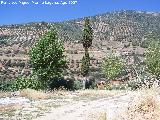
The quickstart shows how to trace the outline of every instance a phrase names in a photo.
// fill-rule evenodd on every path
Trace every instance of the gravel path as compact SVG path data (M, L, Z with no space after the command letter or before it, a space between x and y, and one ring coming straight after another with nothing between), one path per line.
M89 114L104 113L106 114L107 120L110 120L114 118L118 113L122 112L127 109L128 104L131 100L131 98L136 94L133 92L129 92L124 94L123 94L112 97L105 98L97 100L89 101L88 102L82 101L76 102L71 105L67 105L54 109L52 109L50 113L45 114L45 116L42 116L34 120L89 120ZM93 120L93 118L91 119Z

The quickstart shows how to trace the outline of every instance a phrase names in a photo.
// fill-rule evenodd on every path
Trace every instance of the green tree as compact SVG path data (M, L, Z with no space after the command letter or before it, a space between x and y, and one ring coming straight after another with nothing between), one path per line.
M148 50L146 54L146 61L147 69L149 72L150 73L156 77L159 77L160 75L160 41L158 40L154 41L156 40L152 41L148 48Z
M123 68L123 64L119 58L117 57L115 57L111 56L113 57L108 57L103 60L102 65L102 70L106 77L110 80L115 78L121 73Z
M91 47L92 43L93 35L93 31L91 27L90 22L88 18L85 18L85 20L83 32L83 37L82 41L83 47L85 50L85 54L88 54L88 48Z
M88 48L91 47L92 43L93 35L93 31L91 27L90 22L88 18L85 18L85 20L83 32L83 38L82 42L84 50L85 50L85 55L82 59L81 73L84 77L85 76L89 74L89 69L90 59L88 51Z
M89 72L89 67L90 61L89 54L85 55L87 56L83 56L82 61L81 69L81 73L83 76L87 76Z
M61 75L63 71L66 67L66 61L65 57L63 53L64 52L64 48L62 42L58 39L57 34L58 33L54 30L50 30L50 31L43 35L35 46L31 49L30 54L30 59L33 70L33 73L37 75L39 79L45 83L46 82L51 78L59 76L61 76Z

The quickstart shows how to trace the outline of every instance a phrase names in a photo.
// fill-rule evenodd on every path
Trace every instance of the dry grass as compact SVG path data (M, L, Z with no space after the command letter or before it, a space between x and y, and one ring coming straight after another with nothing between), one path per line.
M0 98L9 97L11 96L11 92L4 92L0 91Z
M63 99L71 98L75 100L87 100L85 99L93 100L102 98L107 97L109 97L120 94L120 93L124 93L126 91L120 91L114 90L110 91L104 90L79 90L74 92L72 91L61 90L52 92L48 92L38 91L30 89L25 89L20 92L20 96L25 97L27 98L36 100L41 99L61 99L65 98Z
M31 89L24 89L19 92L18 93L18 94L15 92L17 95L14 97L18 96L16 97L25 97L31 99L36 99L34 100L41 99L45 99L49 98L49 94L46 93L42 91L38 91ZM1 90L0 94L0 98L9 97L13 97L13 92L2 92Z
M114 90L111 91L107 90L109 91L105 90L79 90L79 92L78 90L76 94L79 100L81 99L85 99L94 100L107 97L111 97L117 95L121 93L124 93L126 91L122 91L118 90L120 91Z
M126 92L124 91L120 91L114 90L110 91L104 90L79 90L74 92L72 91L61 90L52 92L48 92L38 91L30 89L25 89L20 92L20 96L25 97L27 98L36 100L41 99L60 99L65 98L63 99L71 98L75 100L82 100L86 99L93 100L102 98L107 97L109 97L122 93Z
M23 97L34 100L45 99L55 99L64 97L68 95L70 93L67 91L63 91L63 90L51 92L38 91L33 89L22 89L24 90L19 90L21 91L17 93L19 94L14 97ZM0 91L0 98L9 97L13 97L13 92L4 92Z
M3 117L3 118L7 117L11 117L14 116L16 110L18 109L22 109L22 106L17 104L12 104L8 105L4 105L6 106L0 105L0 117L4 116Z
M15 104L11 104L9 105L3 105L5 106L1 105L0 106L0 112L5 111L7 111L13 109L17 109L21 108L21 105Z
M154 88L150 88L152 89L145 89L137 91L137 94L136 95L131 102L129 106L127 111L122 115L121 115L120 119L131 120L160 120L160 100L158 100L157 95L158 97L159 90Z
M20 96L22 97L26 97L27 98L36 100L41 99L45 99L49 98L49 94L46 93L42 91L39 91L31 89L25 89L20 91Z

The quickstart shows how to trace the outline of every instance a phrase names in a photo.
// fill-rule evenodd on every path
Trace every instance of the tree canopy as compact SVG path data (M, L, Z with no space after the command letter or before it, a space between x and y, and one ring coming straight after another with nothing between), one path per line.
M82 41L83 47L87 49L88 48L92 45L93 33L93 31L91 27L90 22L88 18L85 18L85 20L83 32L83 40Z
M41 80L47 80L54 77L61 76L61 74L66 67L66 61L65 57L63 53L64 52L64 48L62 43L58 38L57 32L55 30L51 30L49 31L41 37L37 44L31 49L30 54L30 59L33 70L33 73L37 75Z
M85 51L85 55L82 59L81 72L82 75L85 76L89 74L89 69L90 59L88 49L90 46L91 48L93 36L93 31L91 27L90 22L88 18L85 18L85 20L83 32L83 40L82 41L83 47Z
M103 61L102 66L102 70L106 77L110 80L115 78L121 73L123 68L123 64L119 58L118 57L114 57L113 56L109 57L106 57Z
M156 77L160 76L160 41L158 40L154 41L156 40L152 41L150 45L149 46L148 50L146 54L146 60L147 70L153 75L158 76Z

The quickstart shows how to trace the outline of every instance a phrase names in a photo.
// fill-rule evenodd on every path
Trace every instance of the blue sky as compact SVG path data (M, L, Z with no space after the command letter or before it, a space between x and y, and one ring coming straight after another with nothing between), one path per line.
M113 11L124 10L138 10L156 12L160 12L160 0L74 0L78 2L74 5L45 5L39 4L41 3L45 1L56 2L60 2L60 1L69 3L68 2L69 0L0 0L0 25L8 24L12 24L34 22L44 21L49 22L61 21L73 19L82 17L95 15L100 13L104 13ZM38 1L39 3L38 5L31 4L27 5L22 5L17 1L33 3L31 1L37 2ZM18 2L18 5L13 5L5 4L7 5L1 4L5 2L10 3L14 2Z

